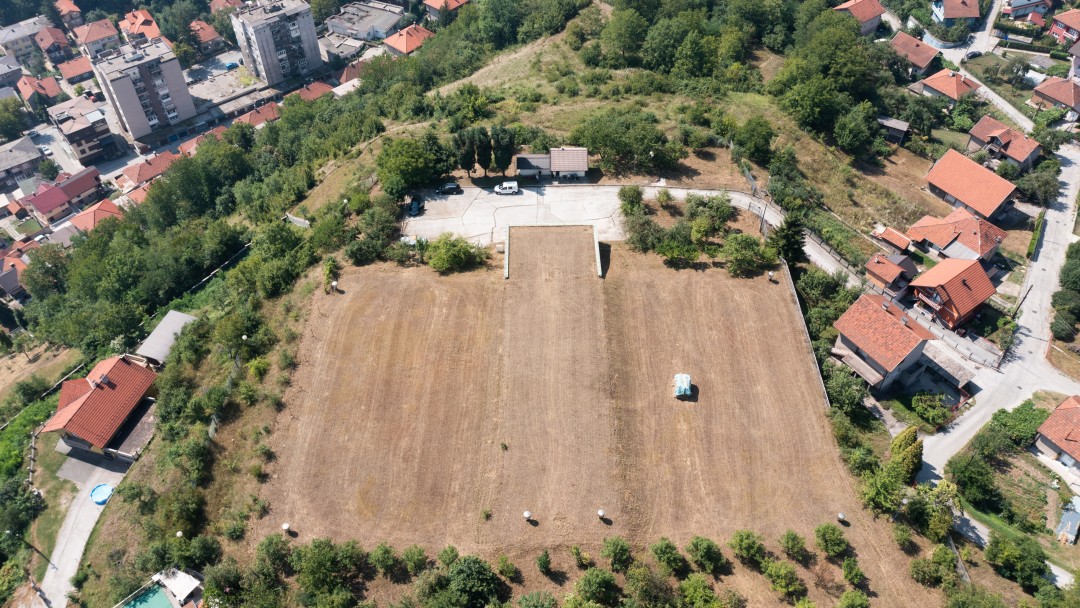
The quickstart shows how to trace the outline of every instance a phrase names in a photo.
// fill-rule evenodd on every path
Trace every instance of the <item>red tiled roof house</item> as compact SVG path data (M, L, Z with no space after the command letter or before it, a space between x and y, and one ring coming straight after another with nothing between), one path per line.
M992 158L998 158L1015 165L1023 172L1031 169L1035 161L1041 154L1041 145L1034 139L1021 132L1006 126L987 114L969 131L969 139L967 147L969 151L986 150Z
M133 460L137 452L123 451L118 442L126 438L120 432L150 392L157 374L137 363L128 355L119 355L100 361L85 378L65 381L61 387L58 409L43 428L43 432L59 432L65 443L74 447Z
M106 50L118 48L120 43L119 33L109 19L102 19L75 28L72 33L77 42L87 56L93 58Z
M43 225L48 225L74 214L83 203L97 197L100 189L100 173L95 167L89 167L73 175L61 174L55 184L42 184L35 193L20 200L20 204L31 211Z
M933 0L931 4L932 16L935 21L942 24L946 27L951 27L962 22L966 23L970 26L974 26L980 16L979 0Z
M70 84L73 84L94 78L92 65L89 59L86 55L81 55L73 59L62 63L57 66L63 78Z
M905 314L903 310L883 296L864 294L833 324L839 335L832 352L874 388L887 389L907 370L920 359L927 341L934 339L934 335Z
M923 95L934 97L946 97L950 107L964 95L973 93L982 86L963 75L948 69L943 69L921 81Z
M56 0L54 3L59 13L64 26L69 29L82 25L84 21L81 9L71 0Z
M962 207L984 219L993 219L1006 205L1015 192L1015 187L1012 183L953 149L949 149L934 165L926 177L930 191L955 207Z
M195 20L190 24L190 28L195 38L199 44L199 50L204 56L208 56L218 52L224 47L224 40L212 25L200 20Z
M17 90L27 105L33 108L46 107L54 104L63 92L55 78L50 76L40 80L30 75L24 75L17 84Z
M903 233L891 227L882 227L874 230L871 234L873 237L889 245L898 253L902 253L908 250L911 245L911 239Z
M125 193L129 192L163 174L181 155L165 151L150 158L144 159L126 167L115 180L118 187Z
M1057 40L1059 44L1070 45L1076 41L1080 35L1080 10L1076 9L1072 9L1054 15L1050 29L1048 34Z
M111 200L105 199L87 208L83 211L76 215L70 220L72 225L76 227L80 232L86 233L92 230L101 222L108 218L114 218L118 219L122 218L122 214L119 208Z
M34 39L36 44L49 61L55 65L65 60L71 56L71 46L63 32L59 29L54 27L45 27L35 35Z
M1071 79L1050 76L1034 88L1033 94L1028 103L1033 106L1045 108L1061 108L1071 111L1080 112L1080 86Z
M920 305L930 309L941 323L950 329L954 329L967 321L996 290L978 260L945 259L913 280L909 285L914 291Z
M271 102L238 117L234 121L234 123L244 123L249 124L256 128L259 128L266 123L276 121L280 116L280 107L275 103Z
M119 22L119 27L128 42L133 42L137 40L144 39L150 40L161 37L161 33L159 27L151 14L146 9L137 9L126 14L124 20Z
M906 294L909 282L917 275L917 269L913 261L905 255L888 255L881 253L876 253L867 263L864 267L868 281L894 299L902 297Z
M881 16L885 13L885 9L878 0L848 0L833 8L833 10L848 13L857 20L860 26L860 33L864 36L869 35L877 30L881 22Z
M938 49L904 32L898 32L889 43L897 55L905 59L911 64L910 73L917 75L924 75L935 59L941 53Z
M424 4L427 9L428 18L434 20L438 20L444 11L451 13L455 11L468 2L468 0L424 0Z
M1057 461L1077 474L1080 474L1080 396L1070 396L1062 402L1039 428L1035 443L1036 449L1046 456Z
M908 236L937 257L970 260L983 260L988 261L992 258L1007 235L1005 231L960 207L944 218L925 216L919 220L908 229Z
M403 29L384 39L384 44L388 50L392 55L401 56L409 55L419 49L427 39L435 35L434 33L419 25L413 24Z

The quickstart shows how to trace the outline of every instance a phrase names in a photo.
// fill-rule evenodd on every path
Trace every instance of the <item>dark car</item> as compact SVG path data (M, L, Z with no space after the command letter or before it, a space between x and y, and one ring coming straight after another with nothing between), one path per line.
M414 195L411 198L407 213L411 217L415 217L420 215L424 208L424 203L421 197Z
M971 51L967 53L966 52L965 58L970 60L982 56L982 52L978 51Z
M462 194L463 190L460 185L455 182L449 182L441 185L436 188L435 191L438 194Z

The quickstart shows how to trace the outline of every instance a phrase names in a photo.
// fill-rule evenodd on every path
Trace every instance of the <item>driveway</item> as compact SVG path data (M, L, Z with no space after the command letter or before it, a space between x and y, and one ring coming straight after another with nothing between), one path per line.
M94 504L89 495L92 488L99 484L108 484L116 487L124 477L129 465L125 463L72 449L67 459L57 473L59 477L70 480L76 484L78 491L69 508L58 534L46 573L40 585L49 606L55 608L67 605L67 594L73 589L69 581L79 567L85 546L96 523L105 507ZM63 442L59 442L58 447L66 447Z

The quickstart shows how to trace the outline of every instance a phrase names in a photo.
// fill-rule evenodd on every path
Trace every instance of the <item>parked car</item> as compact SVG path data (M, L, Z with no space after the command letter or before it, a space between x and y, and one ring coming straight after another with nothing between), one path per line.
M46 156L51 156L54 154L53 153L50 147L46 145L41 145L43 146L39 146L40 151Z
M967 53L966 52L965 58L970 60L982 56L982 52L978 51L971 51Z
M235 62L229 62L225 64L226 71L227 70L233 70L238 68L239 64Z
M516 194L520 192L517 181L507 181L495 187L494 192L499 195L508 194Z
M459 194L463 193L463 189L455 182L449 182L441 185L436 188L435 191L438 194Z
M414 195L411 198L407 213L409 217L415 217L420 215L424 208L424 203L421 197Z

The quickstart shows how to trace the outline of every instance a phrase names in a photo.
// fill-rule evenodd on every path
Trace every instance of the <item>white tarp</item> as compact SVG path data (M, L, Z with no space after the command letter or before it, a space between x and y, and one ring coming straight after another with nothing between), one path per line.
M200 581L186 572L174 569L160 572L152 577L152 579L163 585L179 602L183 603L200 585Z
M690 396L692 392L691 387L691 378L689 374L675 374L674 378L675 390L675 397Z

